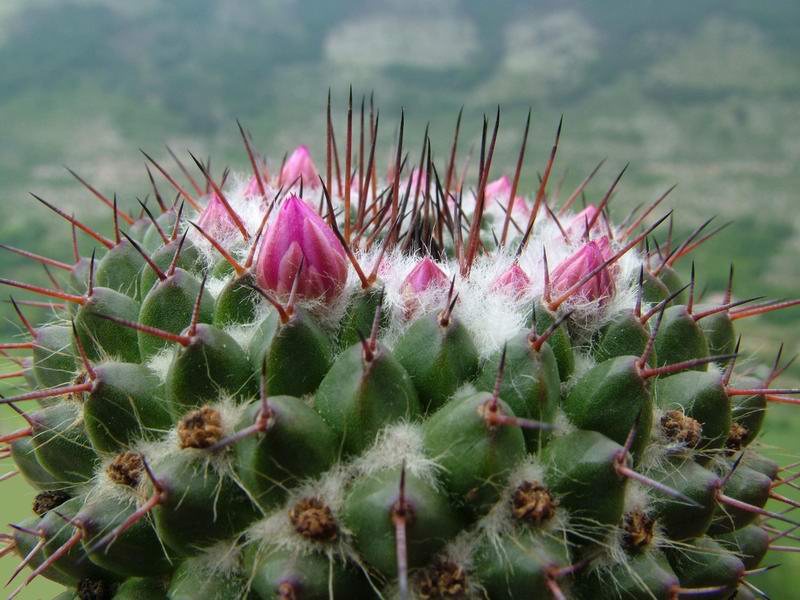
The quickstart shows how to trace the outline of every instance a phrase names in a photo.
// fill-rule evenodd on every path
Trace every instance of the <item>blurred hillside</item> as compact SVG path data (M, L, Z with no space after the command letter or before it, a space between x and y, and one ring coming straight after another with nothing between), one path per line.
M429 120L436 152L444 156L459 107L465 106L463 149L478 138L482 115L503 107L497 164L512 168L528 106L535 112L525 180L527 192L544 163L559 115L566 116L554 181L565 175L565 190L575 186L603 156L609 160L589 189L588 200L596 199L627 160L631 162L611 211L620 219L636 204L651 201L673 183L680 184L669 200L676 209L676 231L683 235L704 219L717 214L717 223L735 221L697 256L700 285L716 291L723 285L731 260L737 265L736 295L782 297L798 295L800 201L800 4L795 0L711 0L703 2L536 0L301 0L1 0L0 9L0 202L4 209L0 240L55 257L68 257L68 227L29 197L30 190L110 230L110 215L61 168L65 163L128 207L148 192L139 147L168 162L164 142L183 155L186 149L213 158L214 170L247 168L234 119L240 119L275 166L286 150L306 142L322 163L325 94L332 88L340 132L348 85L352 84L358 98L373 91L382 115L379 158L388 156L401 106L406 108L409 148L416 149ZM798 338L785 333L800 326L800 310L744 324L746 350L762 353L785 340L789 356L800 349ZM41 268L0 253L2 275L43 283ZM773 441L793 445L789 420L772 421ZM0 308L5 337L16 328L5 305ZM779 571L768 582L773 585L790 575Z

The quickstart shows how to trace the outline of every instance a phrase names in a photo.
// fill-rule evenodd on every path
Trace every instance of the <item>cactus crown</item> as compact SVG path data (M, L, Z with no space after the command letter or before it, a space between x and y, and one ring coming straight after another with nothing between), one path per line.
M342 155L328 110L325 171L319 174L306 147L298 147L272 175L240 126L253 175L216 174L192 155L196 176L174 154L186 185L145 153L155 203L135 218L78 176L83 185L113 210L113 237L106 237L42 199L45 204L99 244L95 254L66 263L10 248L62 271L66 278L49 288L3 279L1 283L46 297L55 318L35 327L21 302L13 304L31 340L3 343L3 352L30 351L17 374L31 389L1 401L26 419L28 426L1 439L20 472L39 491L31 517L3 538L32 570L11 596L40 574L61 583L79 598L283 598L604 598L748 597L751 575L775 537L767 521L794 521L764 507L777 486L794 478L753 450L769 402L792 403L794 390L771 387L784 367L779 354L772 369L743 375L733 370L739 347L732 322L797 303L734 301L731 281L723 298L707 303L696 291L694 269L686 286L673 267L715 233L706 222L681 242L672 238L672 212L657 214L668 192L617 224L607 210L625 168L601 198L577 211L576 203L601 164L563 201L549 184L557 154L561 123L537 188L529 198L519 190L530 116L524 128L516 172L502 172L492 163L500 119L484 125L479 164L458 168L460 114L448 161L436 164L426 135L417 164L405 151L403 118L386 178L376 169L377 114L361 115L360 146L355 152L351 94ZM165 202L160 177L178 193L174 205Z

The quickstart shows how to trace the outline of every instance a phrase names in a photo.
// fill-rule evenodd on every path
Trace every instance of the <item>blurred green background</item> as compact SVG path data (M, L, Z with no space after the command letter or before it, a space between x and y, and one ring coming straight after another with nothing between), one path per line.
M680 184L668 203L676 209L676 231L683 236L706 217L733 223L696 256L700 286L712 292L723 287L730 261L736 263L736 296L790 297L798 294L800 201L800 4L795 0L639 1L323 0L1 0L0 13L0 241L59 258L69 257L69 227L27 196L30 190L110 232L110 213L88 195L61 167L68 164L109 195L116 191L126 208L148 192L139 147L166 161L165 141L177 151L213 156L214 170L247 168L234 119L240 118L275 167L286 150L307 143L322 164L325 94L332 89L341 144L347 87L352 83L357 100L373 91L381 113L379 159L388 157L401 106L407 110L407 143L415 156L425 124L430 121L435 154L444 161L457 111L465 106L463 149L478 140L482 114L503 107L496 163L511 171L528 106L534 114L524 184L528 192L545 160L559 115L566 117L554 180L564 177L564 190L574 187L603 156L609 160L587 192L595 201L626 161L631 161L611 211L620 219L637 203L651 201L674 182ZM790 356L799 349L800 309L742 323L745 351L768 361L781 340ZM773 407L762 444L785 463L800 452L800 408ZM800 562L789 554L766 559L784 564L755 582L774 598L789 598L800 583ZM32 493L16 478L2 484L2 519L9 522L27 514ZM1 275L45 284L42 268L4 252L0 255ZM21 331L4 303L0 327L7 340ZM50 598L55 589L39 581L19 598ZM5 432L18 424L4 410L0 426ZM13 567L13 558L0 562L0 581ZM788 385L798 381L797 366L783 378Z

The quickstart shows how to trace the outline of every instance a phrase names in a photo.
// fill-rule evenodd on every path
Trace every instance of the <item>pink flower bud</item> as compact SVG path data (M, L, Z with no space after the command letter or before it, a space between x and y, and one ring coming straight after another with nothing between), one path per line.
M411 171L410 177L407 176L408 172L406 169L401 174L401 179L399 183L402 194L409 185L409 180L410 178L410 193L413 195L416 189L418 182L419 184L420 194L424 194L427 183L427 175L425 170L420 171L417 167L413 167ZM390 164L387 169L386 180L390 184L394 181L395 173L395 169L394 164Z
M594 205L590 204L570 220L566 230L568 237L573 240L582 238L586 233L587 223L592 223L592 221L598 213L598 209ZM598 217L591 228L590 234L599 232L602 217Z
M505 175L491 182L487 183L485 190L485 195L487 200L490 199L492 200L505 198L507 200L511 191L511 183L508 177Z
M518 264L514 263L492 284L491 290L507 293L516 297L522 297L530 288L531 280Z
M322 297L327 302L332 301L341 291L347 279L347 260L345 252L337 237L320 216L299 197L291 195L283 203L275 219L268 229L262 242L256 267L258 283L264 289L284 296L290 292L302 260L303 266L298 281L297 293L299 297L313 299Z
M430 257L425 257L422 261L415 266L407 276L403 282L401 288L403 294L413 296L421 293L433 288L445 289L449 287L450 282L447 276Z
M426 257L416 265L406 277L401 286L401 293L405 300L405 310L407 318L420 307L419 295L427 292L436 290L443 291L449 289L450 281L447 276L430 257Z
M411 192L412 194L417 191L417 185L419 185L419 190L420 194L425 194L425 186L428 185L428 177L427 173L423 170L418 169L415 166L411 171Z
M614 253L610 241L608 237L604 235L603 237L597 238L593 240L597 245L603 257L604 261L609 259Z
M261 195L261 191L259 187L258 181L255 175L251 175L244 193L246 198L253 198ZM265 188L269 180L269 174L266 168L264 168L261 174L261 180Z
M236 230L236 226L222 201L213 191L208 202L197 221L198 225L207 233L213 237L218 238L223 237L231 232Z
M499 202L504 208L508 204L512 186L511 182L507 176L502 176L494 181L487 183L485 190L485 200L487 207L495 202ZM530 210L524 198L520 196L515 196L512 210L512 214L529 215Z
M584 245L576 252L558 265L551 274L551 284L554 292L564 292L576 284L585 276L599 266L606 260L603 254L601 245L594 241L590 241ZM613 283L608 268L604 268L579 288L575 295L581 296L587 300L592 301L608 297L613 293Z
M304 145L299 145L288 158L283 166L280 176L280 185L295 185L299 184L299 178L302 177L303 185L310 188L317 188L320 184L317 170L310 155L308 148Z

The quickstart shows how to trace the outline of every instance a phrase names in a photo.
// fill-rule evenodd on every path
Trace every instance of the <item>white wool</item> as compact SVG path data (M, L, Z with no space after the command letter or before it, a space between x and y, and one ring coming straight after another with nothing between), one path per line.
M454 563L460 566L469 572L474 562L474 554L476 541L475 534L471 531L464 531L451 541L440 554L443 559Z
M205 290L211 297L216 298L219 296L225 286L228 282L228 279L224 278L216 277L210 277L206 279Z
M384 470L405 466L407 472L426 481L433 486L438 486L436 476L440 469L439 465L424 454L422 429L419 425L408 423L397 423L382 429L372 447L359 457L355 458L351 466L354 476L360 475L369 476Z
M538 218L527 245L519 258L519 264L531 279L533 283L532 287L535 294L540 295L544 292L544 256L546 252L548 269L551 274L557 266L581 247L583 243L579 240L567 242L554 222L546 218Z
M552 434L555 437L560 437L576 431L576 427L572 423L562 409L559 407L553 420L554 428Z
M226 394L222 394L219 401L210 405L220 413L223 433L226 436L234 432L244 413L247 409L248 405L237 400Z
M500 350L503 344L524 328L525 319L530 310L530 298L516 299L512 295L491 290L492 285L512 263L512 259L503 255L493 259L478 257L468 279L462 278L455 262L439 265L450 279L455 275L454 292L459 295L453 313L454 318L465 325L482 356L486 357ZM385 285L384 306L391 316L391 327L381 338L390 348L411 320L417 316L430 312L442 312L447 305L447 289L435 288L414 297L413 313L409 315L407 310L408 300L402 291L402 284L409 273L422 258L418 256L406 256L397 252L386 255L380 276Z
M590 354L586 348L578 348L574 353L574 362L573 379L578 379L597 365L597 360Z
M159 352L148 359L145 366L158 376L162 381L166 381L167 374L174 357L175 349L168 346L163 349Z
M381 281L384 285L384 304L391 318L392 326L385 336L385 343L391 347L396 338L400 335L410 319L406 314L406 300L402 291L402 284L410 272L421 259L417 256L407 256L395 251L386 255L379 271ZM423 314L432 310L440 311L445 307L447 299L447 291L439 288L433 288L416 296L415 299L419 306L415 309L415 314ZM439 265L449 278L453 276L448 265Z
M240 325L230 325L224 329L225 333L232 337L242 349L247 349L254 335L258 328L258 325L266 315L265 307L261 306L261 310L257 311L257 318L251 323Z
M202 550L194 559L198 561L199 565L203 572L199 574L195 572L192 574L200 579L222 576L224 577L237 575L239 571L241 563L241 548L235 539L231 540L224 540Z
M357 554L350 544L348 531L344 530L341 515L344 505L346 486L351 476L347 469L340 467L334 467L318 479L306 481L292 490L284 505L250 526L245 533L248 542L257 544L261 547L268 546L306 553L324 551L329 557L337 556L341 559L356 558ZM290 511L300 500L319 497L330 510L340 530L340 534L332 544L324 545L297 534L289 516Z
M627 513L637 511L647 513L650 501L649 496L650 496L648 488L635 481L629 481L625 491L624 512Z
M108 475L108 467L115 457L106 457L94 474L89 486L86 489L86 497L85 504L90 504L94 502L100 502L107 499L134 504L143 499L144 490L146 486L146 477L140 478L140 484L137 488L133 488L126 485L121 485L111 480Z
M487 357L501 350L504 344L525 328L525 322L530 313L532 300L530 296L518 297L506 292L492 290L493 283L512 265L512 257L499 253L492 257L482 256L478 257L467 280L461 281L457 288L459 299L454 312L455 317L461 320L470 332L472 338L482 357Z
M707 365L706 371L710 374L715 375L721 378L725 372L725 368L721 366L716 362L712 362Z
M529 456L509 474L508 480L500 495L499 499L485 516L480 519L476 526L476 531L487 539L489 543L498 548L502 539L513 532L518 526L515 521L511 510L513 495L517 488L524 482L539 483L544 484L544 467L536 456ZM568 529L569 520L566 511L556 508L554 517L543 523L536 529L541 533L558 537Z

